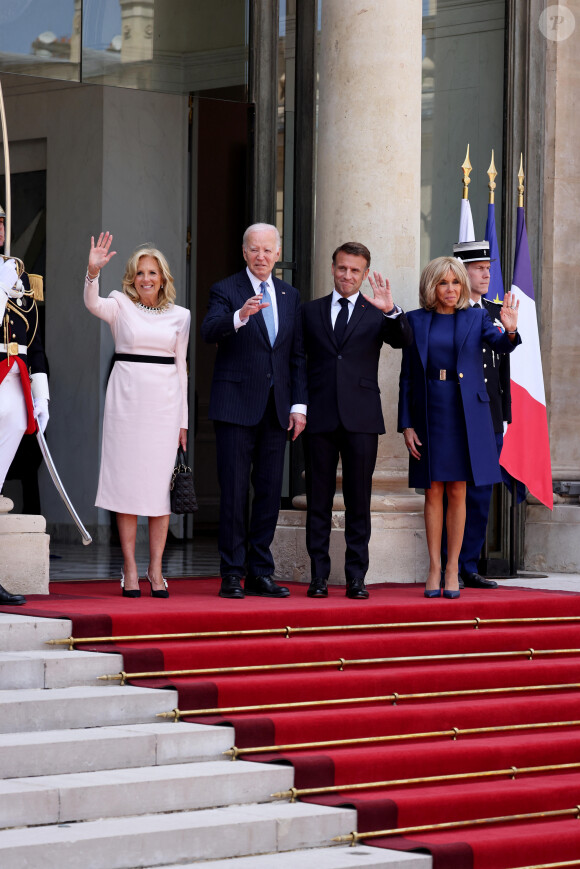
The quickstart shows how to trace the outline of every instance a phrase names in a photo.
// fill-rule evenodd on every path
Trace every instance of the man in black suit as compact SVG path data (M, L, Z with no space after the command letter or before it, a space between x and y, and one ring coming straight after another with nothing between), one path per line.
M375 298L361 294L360 287L369 274L370 252L363 244L349 242L339 246L332 256L333 293L303 305L304 340L307 356L309 419L305 437L307 506L306 542L311 562L311 581L307 594L311 597L326 597L330 568L329 547L332 505L336 487L336 473L339 455L342 459L346 552L345 564L346 594L351 599L366 599L369 595L364 583L369 562L368 545L370 537L370 499L379 435L385 432L378 379L379 356L384 342L398 349L411 343L412 333L404 313L393 302L389 282L376 272L370 281Z
M466 522L463 542L459 558L460 586L476 588L497 588L497 583L478 574L478 562L485 540L493 486L478 486L468 483L466 493ZM509 354L496 354L490 346L484 344L483 353L484 378L490 402L490 407L499 457L503 444L504 423L511 423L510 363ZM484 298L489 289L490 277L490 254L488 241L456 243L453 248L453 255L465 264L469 277L471 288L471 305L485 308L493 321L502 332L503 330L499 316L502 307Z
M211 288L208 312L201 326L202 338L218 347L211 392L209 414L215 425L219 484L221 489L219 540L221 583L220 596L237 599L250 595L287 598L289 590L273 582L274 563L270 550L279 511L287 430L295 440L306 425L306 372L298 290L271 275L280 254L280 237L276 227L268 224L253 224L244 233L242 252L247 265L244 270L217 283ZM251 480L254 493L250 523L246 533L246 511ZM244 589L241 584L242 576L246 576Z

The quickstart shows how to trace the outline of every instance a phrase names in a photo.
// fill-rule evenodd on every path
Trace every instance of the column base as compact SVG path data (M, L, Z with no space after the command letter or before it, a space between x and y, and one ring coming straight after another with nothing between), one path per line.
M49 582L49 546L50 538L46 531L46 522L44 516L37 516L5 513L0 515L0 582L11 594L48 594Z
M578 544L580 533L580 504L576 498L573 502L555 495L553 512L529 496L526 508L524 563L526 570L552 573L580 573L580 548Z
M366 579L367 584L386 582L412 583L425 581L429 564L423 512L371 512L370 564ZM282 510L279 514L278 523L271 549L276 567L276 575L286 580L310 583L310 562L306 548L306 513L299 510ZM328 582L333 585L345 585L344 566L345 543L344 538L344 511L333 511L330 544L331 572Z

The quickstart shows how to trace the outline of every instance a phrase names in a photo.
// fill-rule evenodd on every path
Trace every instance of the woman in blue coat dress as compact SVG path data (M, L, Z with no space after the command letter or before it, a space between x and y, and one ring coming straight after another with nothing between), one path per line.
M477 486L501 481L495 438L484 375L482 344L483 340L500 353L511 352L521 341L517 331L518 303L510 292L505 295L500 316L505 332L500 331L492 322L486 310L469 306L470 290L468 274L463 264L453 257L439 257L425 266L420 279L420 309L409 312L407 317L414 334L413 345L403 349L399 394L398 430L402 432L409 452L409 487L425 488L425 523L430 562L425 597L440 597L441 539L443 523L443 496L446 489L448 499L447 518L448 559L445 574L444 597L459 598L458 575L458 559L464 532L466 480L470 480Z

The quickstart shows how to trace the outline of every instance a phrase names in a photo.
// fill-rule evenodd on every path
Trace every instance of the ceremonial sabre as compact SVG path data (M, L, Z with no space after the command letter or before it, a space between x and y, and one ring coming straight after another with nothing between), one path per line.
M2 86L0 81L0 116L2 132L2 137L4 157L5 179L5 233L4 254L8 256L10 252L11 232L11 183L7 128L3 95Z
M48 448L44 435L39 427L36 434L40 449L53 482L68 511L82 536L83 545L89 545L92 541L92 539L79 517L61 481Z
M79 517L63 486L55 466L42 431L37 425L36 435L41 452L53 482L63 502L81 534L84 545L90 545L92 539ZM5 173L5 235L4 256L9 255L10 251L11 229L11 199L10 166L7 130L4 101L1 82L0 84L0 119L1 123Z

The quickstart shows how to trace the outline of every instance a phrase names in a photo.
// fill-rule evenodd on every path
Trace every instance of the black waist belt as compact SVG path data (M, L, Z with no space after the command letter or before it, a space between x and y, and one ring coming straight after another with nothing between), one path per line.
M145 355L121 353L115 353L113 359L114 362L119 361L123 361L143 363L170 364L175 364L175 360L174 357L165 357Z
M458 382L457 370L445 369L438 369L429 365L427 369L427 378L431 380L452 380L450 381Z

